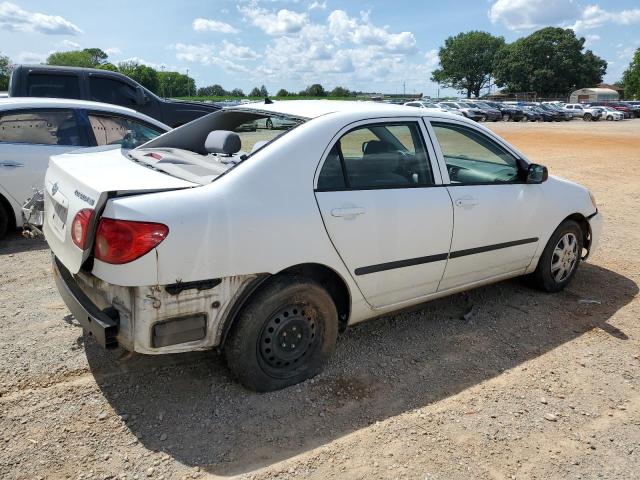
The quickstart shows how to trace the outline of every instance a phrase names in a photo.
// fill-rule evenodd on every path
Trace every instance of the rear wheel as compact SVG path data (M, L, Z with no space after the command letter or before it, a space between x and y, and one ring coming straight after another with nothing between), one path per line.
M613 117L614 116L610 115L606 117L606 120L609 121L613 121Z
M253 390L263 392L277 390L301 382L318 374L324 367L335 348L338 329L338 317L336 308L329 293L315 281L300 276L287 275L271 279L256 293L243 310L233 327L225 344L224 351L229 368L244 386Z
M583 233L579 225L574 220L566 220L554 232L548 242L540 258L536 269L533 275L534 282L537 287L548 292L556 292L565 288L573 277L580 263L583 245Z

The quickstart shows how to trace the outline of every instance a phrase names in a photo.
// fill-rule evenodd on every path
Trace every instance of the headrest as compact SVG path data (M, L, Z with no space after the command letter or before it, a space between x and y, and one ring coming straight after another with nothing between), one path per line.
M366 155L385 153L395 151L392 145L385 141L375 140L371 140L366 143L363 154Z
M236 153L241 149L241 140L237 133L231 131L219 130L214 130L208 134L205 143L205 148L208 153L219 153L229 155Z

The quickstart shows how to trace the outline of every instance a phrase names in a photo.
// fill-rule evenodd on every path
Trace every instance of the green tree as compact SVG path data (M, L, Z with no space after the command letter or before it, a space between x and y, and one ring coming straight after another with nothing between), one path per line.
M351 92L347 89L343 87L339 86L337 86L328 94L332 97L346 97L351 96Z
M636 50L628 68L624 72L622 81L625 89L625 97L628 98L632 97L635 99L640 98L640 48L636 49Z
M589 87L601 82L608 63L588 50L583 52L585 39L576 37L573 30L554 27L548 27L537 31L502 48L496 55L493 74L497 85L506 87L507 91L517 92L534 91L543 96L551 94L564 93L583 87Z
M276 97L287 97L291 95L291 93L286 90L287 89L282 88L277 92Z
M184 74L177 72L168 71L164 72L157 72L159 83L159 93L165 97L180 97L193 95L196 91L195 83L194 79Z
M160 90L159 73L153 68L139 63L135 61L128 61L118 63L118 70L123 74L134 80L154 93L159 94Z
M266 85L262 85L260 88L260 96L265 98L268 97L268 91L265 86Z
M439 50L440 68L433 71L431 79L444 87L449 87L465 93L468 99L472 94L477 98L480 94L481 89L489 84L493 70L494 55L505 45L504 37L496 37L487 32L477 31L471 31L447 38L444 45Z
M261 93L260 88L256 87L255 87L250 91L249 96L250 97L260 97L261 95Z
M96 48L88 48L88 49L59 52L55 52L49 55L46 63L50 65L67 66L80 67L95 68L107 62L108 57L106 53L100 49Z
M225 96L229 94L222 86L218 84L208 86L204 87L198 89L197 94L200 96Z
M318 97L322 97L327 96L327 93L324 88L321 84L312 84L306 88L305 93L306 96Z
M9 79L11 71L10 68L11 67L10 60L7 56L0 55L0 91L6 91L8 88Z
M119 71L118 67L112 63L108 62L105 63L100 65L97 68L104 70L107 70L117 72Z
M237 97L244 97L245 95L242 89L238 88L235 88L230 92L232 96Z

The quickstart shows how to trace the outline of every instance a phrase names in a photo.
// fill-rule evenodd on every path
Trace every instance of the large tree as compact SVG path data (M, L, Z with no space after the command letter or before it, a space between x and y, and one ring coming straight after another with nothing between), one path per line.
M590 87L600 83L606 71L607 63L589 50L584 51L585 38L577 38L573 30L554 27L548 27L537 31L526 37L521 38L501 49L496 55L493 75L497 85L506 87L507 91L516 92L534 92L542 96L553 94L565 94L578 88Z
M158 73L154 68L139 63L135 61L127 61L118 63L118 71L139 83L154 93L159 93L160 83Z
M629 66L625 71L623 75L623 83L625 91L625 97L628 98L632 97L636 99L640 98L640 48L636 49L636 50L632 60Z
M473 95L478 97L482 88L489 84L493 70L493 64L495 53L505 45L504 37L496 37L487 32L477 31L471 31L447 38L444 45L439 50L440 67L432 73L432 80L445 87L449 87L465 93L468 99Z
M193 78L181 73L172 71L166 71L164 72L157 72L159 83L159 93L166 97L180 97L189 96L195 94L196 92L195 82Z
M66 66L81 67L96 68L107 62L108 55L99 48L88 48L86 49L51 53L47 59L47 64L51 65Z
M7 56L0 55L0 91L6 91L8 88L9 79L10 75L10 60Z

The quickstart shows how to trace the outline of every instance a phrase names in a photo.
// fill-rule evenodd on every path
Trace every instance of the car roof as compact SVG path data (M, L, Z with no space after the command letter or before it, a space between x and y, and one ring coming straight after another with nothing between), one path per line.
M109 112L118 114L125 114L164 128L168 130L171 129L167 125L137 111L129 108L117 105L83 100L35 97L0 97L0 111L18 108L18 109L35 108L78 108Z

